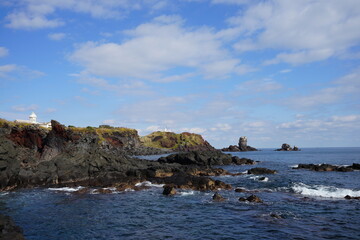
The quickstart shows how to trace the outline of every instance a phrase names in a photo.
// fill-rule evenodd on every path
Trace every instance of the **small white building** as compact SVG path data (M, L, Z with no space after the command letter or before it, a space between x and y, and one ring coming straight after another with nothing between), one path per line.
M13 122L22 123L26 123L39 125L39 126L47 128L51 128L51 123L49 122L45 123L37 122L37 116L33 111L29 116L29 120L16 120Z

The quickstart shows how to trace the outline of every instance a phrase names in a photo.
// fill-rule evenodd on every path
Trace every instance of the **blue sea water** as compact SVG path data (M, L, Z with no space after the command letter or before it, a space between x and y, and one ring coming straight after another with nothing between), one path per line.
M35 189L4 193L0 193L0 212L11 216L19 226L23 228L26 239L42 240L73 239L249 239L360 239L360 200L344 200L344 195L360 196L360 171L348 172L316 172L305 170L295 170L291 168L300 163L325 163L341 165L349 165L360 162L360 148L308 148L298 152L276 152L267 148L258 152L232 153L235 155L261 161L257 166L277 170L278 174L265 176L267 181L258 181L261 176L245 175L216 177L234 186L252 190L264 201L263 205L237 201L239 197L247 197L252 193L239 193L232 191L218 191L222 195L228 199L224 202L212 202L213 192L183 191L173 197L162 196L162 187L155 185L148 190L123 192L111 194L90 194L78 195L70 193L71 189ZM232 172L243 172L254 166L225 166L224 168Z

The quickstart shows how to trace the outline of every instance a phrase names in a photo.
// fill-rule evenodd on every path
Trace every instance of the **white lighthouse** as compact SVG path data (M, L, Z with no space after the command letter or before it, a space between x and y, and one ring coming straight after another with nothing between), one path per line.
M16 120L13 122L22 123L26 123L39 125L39 126L47 128L51 128L51 123L49 122L44 122L46 123L41 122L37 122L37 116L33 111L29 116L29 120Z
M30 124L31 123L37 124L35 123L37 123L36 119L37 121L37 115L33 112L32 112L29 117Z

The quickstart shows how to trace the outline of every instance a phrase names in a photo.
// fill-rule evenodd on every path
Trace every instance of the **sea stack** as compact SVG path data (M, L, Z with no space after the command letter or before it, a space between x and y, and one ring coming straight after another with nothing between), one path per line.
M227 152L232 152L249 151L259 151L255 148L247 145L247 137L245 136L241 136L239 139L238 145L230 145L229 147L221 149L222 151Z
M240 151L247 151L247 137L245 136L241 136L239 140L238 146L239 144Z

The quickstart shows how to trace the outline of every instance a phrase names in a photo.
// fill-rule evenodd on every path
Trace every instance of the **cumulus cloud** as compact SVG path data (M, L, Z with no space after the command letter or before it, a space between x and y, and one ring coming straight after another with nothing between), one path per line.
M20 66L15 64L7 64L5 65L0 65L0 78L2 78L14 80L21 79L25 77L29 79L30 78L37 78L45 75L44 73L39 71L30 69L24 66Z
M12 106L12 108L14 111L21 112L30 111L34 111L38 109L38 105L34 104L30 104L32 105L20 105Z
M242 65L238 59L233 58L229 52L224 48L221 41L216 37L216 33L207 28L192 29L188 29L184 27L182 19L175 16L161 16L148 23L142 24L132 30L125 31L129 38L127 41L120 43L105 43L89 42L78 45L76 49L70 56L70 60L84 66L86 72L97 75L115 77L128 77L154 80L161 79L164 81L170 81L179 79L179 75L164 77L162 73L177 68L189 69L180 78L194 74L201 74L207 78L216 78L225 76L234 73L239 74L253 70L249 67Z
M237 86L237 90L241 92L245 92L250 94L264 92L273 92L282 89L283 87L281 84L271 79L267 78L258 80L253 80L247 81L242 83Z
M8 49L4 47L0 47L0 57L4 57L7 56L9 51L8 50Z
M5 18L7 27L17 29L25 29L30 30L46 28L52 28L62 26L66 22L62 19L51 18L57 11L62 10L70 11L80 13L88 14L95 18L120 18L126 15L127 11L138 10L146 7L153 11L158 10L166 6L166 2L162 0L122 0L118 1L110 0L104 0L100 1L94 0L54 0L50 1L46 0L19 0L19 3L13 12L9 13Z
M297 1L270 0L268 1L260 1L255 4L249 5L246 11L241 13L237 16L230 18L229 23L238 30L242 37L234 47L240 51L248 51L268 48L277 49L283 51L273 58L264 63L266 64L276 64L281 62L285 62L293 64L300 64L327 59L333 56L339 56L358 44L360 39L360 15L358 14L360 10L360 2L356 0L346 0L342 1L332 0L325 0L313 1L309 0Z
M66 36L66 34L64 33L50 33L52 34L48 34L48 38L55 41L59 41L65 38Z
M329 87L323 88L313 92L307 95L296 95L286 100L285 104L291 107L300 108L310 108L314 107L323 106L335 103L340 103L349 99L355 99L359 100L360 84L360 69L356 69L351 73L342 77L331 83Z

